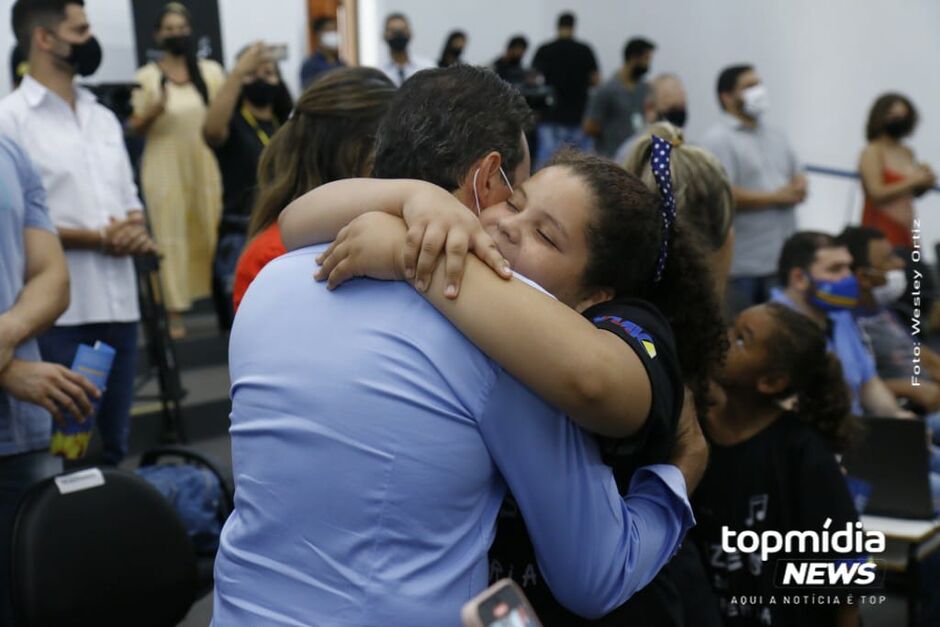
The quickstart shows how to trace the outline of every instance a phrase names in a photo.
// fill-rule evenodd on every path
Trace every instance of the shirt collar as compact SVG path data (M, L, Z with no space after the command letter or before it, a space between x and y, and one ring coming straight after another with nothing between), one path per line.
M729 127L733 129L741 129L745 128L741 120L727 111L722 111L720 115L723 122Z
M51 97L52 93L49 89L34 78L28 74L24 76L19 89L23 90L23 95L28 105L32 108L38 107L47 96ZM72 85L76 96L76 103L81 103L85 104L97 101L95 97L89 90L76 85Z

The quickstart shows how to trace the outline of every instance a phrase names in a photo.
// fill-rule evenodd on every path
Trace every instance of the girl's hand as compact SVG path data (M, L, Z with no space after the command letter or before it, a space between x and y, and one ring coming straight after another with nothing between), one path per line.
M445 253L445 297L457 298L464 269L466 255L471 251L503 278L509 279L512 275L509 263L504 259L490 236L485 232L476 215L443 189L433 186L427 186L407 199L402 208L402 215L408 227L404 251L404 275L420 291L426 290L441 253Z
M349 279L362 276L382 280L404 280L405 276L402 260L402 253L405 245L406 227L401 219L383 212L370 212L359 216L342 229L329 248L318 256L316 260L321 266L315 275L317 281L328 280L328 289L334 289Z

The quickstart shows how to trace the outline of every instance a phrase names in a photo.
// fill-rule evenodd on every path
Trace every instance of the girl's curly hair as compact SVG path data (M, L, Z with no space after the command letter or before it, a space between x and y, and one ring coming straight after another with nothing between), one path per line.
M567 167L584 181L594 196L597 216L588 229L589 260L583 279L585 285L612 288L617 295L644 299L657 307L672 326L684 380L693 392L698 413L703 418L707 410L709 381L723 360L727 347L726 326L701 242L683 227L681 218L673 225L663 274L659 283L653 280L663 237L659 192L652 191L638 178L606 159L567 150L557 154L548 165Z

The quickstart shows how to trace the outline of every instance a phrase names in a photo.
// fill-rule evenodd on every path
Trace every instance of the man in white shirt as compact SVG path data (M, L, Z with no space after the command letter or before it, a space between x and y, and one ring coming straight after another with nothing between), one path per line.
M13 24L19 45L27 54L30 70L17 90L0 101L0 131L20 144L39 170L48 198L49 213L65 248L71 281L69 308L39 340L42 359L70 367L78 346L103 341L116 349L116 356L99 407L97 423L104 447L103 462L116 465L126 454L137 352L139 310L132 255L156 252L155 246L145 228L142 210L118 120L90 92L73 84L75 75L90 76L101 62L101 48L91 33L81 0L18 0L13 8Z
M384 39L388 47L389 55L388 59L381 65L380 69L385 72L396 86L400 85L418 71L434 67L434 63L428 59L410 54L407 49L411 39L411 31L409 22L406 16L400 13L393 13L388 15L385 22Z

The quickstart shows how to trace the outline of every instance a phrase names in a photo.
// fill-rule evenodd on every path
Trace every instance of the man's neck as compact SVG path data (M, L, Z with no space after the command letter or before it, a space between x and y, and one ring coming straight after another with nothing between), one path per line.
M268 105L264 107L259 107L246 100L245 99L244 104L249 113L257 120L262 121L270 121L273 117L273 109L271 105Z
M783 411L779 408L772 404L768 404L766 398L762 397L758 398L751 394L735 390L728 390L727 395L727 403L722 413L709 418L707 425L708 436L717 444L724 446L731 446L747 441L765 429L777 419Z
M396 65L403 66L407 65L409 62L409 56L407 51L400 52L391 52L391 58Z
M318 48L318 53L330 62L335 62L338 56L338 52L328 49L322 48Z
M29 75L39 83L61 98L74 110L76 99L75 91L73 83L74 75L48 64L31 60Z
M785 293L799 312L807 316L824 329L826 328L828 319L826 313L812 306L804 295L795 289L791 287L786 289Z
M746 114L742 111L734 111L729 113L739 121L744 127L752 129L758 127L758 120Z
M638 82L632 78L632 67L627 65L623 65L619 72L621 80L625 86L631 89L635 87Z

